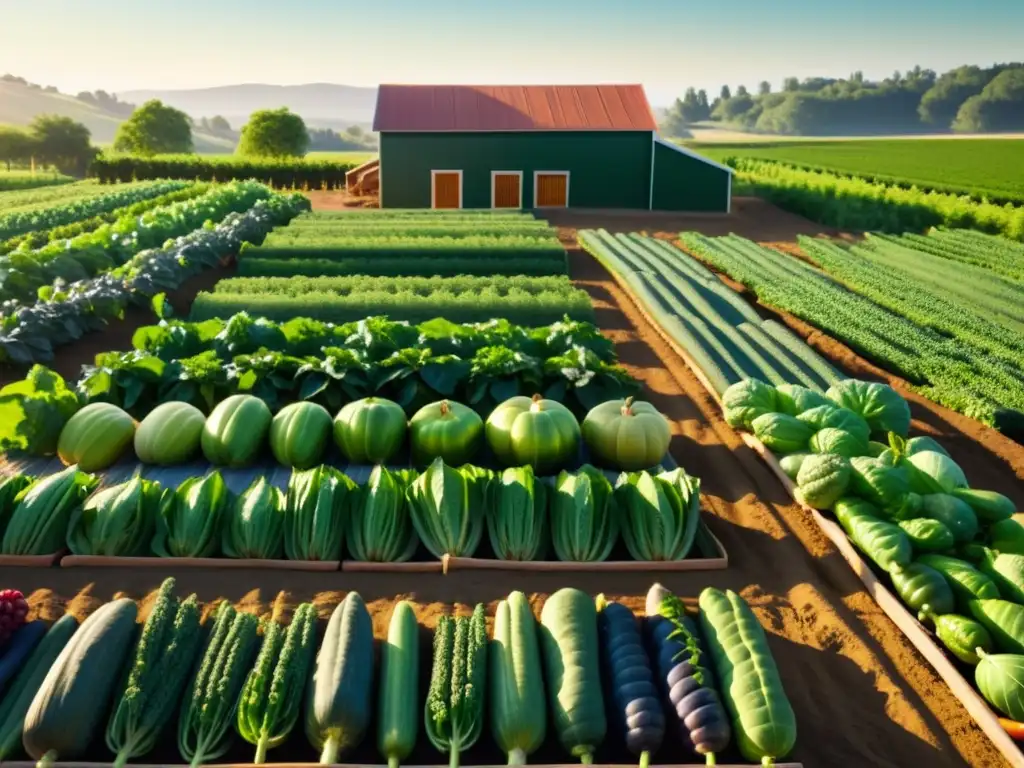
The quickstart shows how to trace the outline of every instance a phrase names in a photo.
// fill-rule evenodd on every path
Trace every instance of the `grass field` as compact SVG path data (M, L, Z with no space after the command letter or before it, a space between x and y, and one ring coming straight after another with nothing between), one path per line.
M73 178L56 172L42 171L33 172L29 170L13 170L9 171L0 166L0 191L21 190L60 185L74 182Z
M825 141L788 141L728 143L688 143L689 147L719 162L729 157L745 157L776 161L805 168L824 169L842 174L854 175L873 180L916 186L926 189L985 197L998 202L1024 203L1024 139L965 139L959 140L908 138L904 139Z

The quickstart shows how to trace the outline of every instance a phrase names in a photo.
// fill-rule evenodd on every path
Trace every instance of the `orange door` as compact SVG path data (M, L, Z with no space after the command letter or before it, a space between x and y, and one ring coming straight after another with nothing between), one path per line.
M521 207L521 199L520 192L521 178L519 174L503 173L496 173L493 178L494 190L493 188L494 208L513 208L517 209Z
M461 207L461 192L460 187L461 181L460 174L456 172L439 172L433 174L433 207L439 209L443 208L456 209Z
M535 203L535 207L567 207L568 176L564 174L553 174L537 173L537 199Z

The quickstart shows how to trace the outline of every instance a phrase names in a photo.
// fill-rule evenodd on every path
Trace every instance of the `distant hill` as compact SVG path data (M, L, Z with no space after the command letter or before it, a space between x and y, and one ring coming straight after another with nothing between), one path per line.
M155 98L184 111L196 119L221 115L236 129L246 122L250 114L256 110L285 107L298 114L312 127L343 129L354 124L366 128L372 121L376 103L377 89L372 87L361 87L323 83L290 86L246 84L187 90L146 90L130 91L118 94L120 99L138 104Z
M112 143L117 129L124 117L106 111L98 106L84 102L73 96L32 87L15 82L0 80L0 124L26 126L39 114L54 114L71 118L86 125L92 134L92 143L99 145ZM196 151L210 153L225 153L234 151L234 141L194 131L193 135Z

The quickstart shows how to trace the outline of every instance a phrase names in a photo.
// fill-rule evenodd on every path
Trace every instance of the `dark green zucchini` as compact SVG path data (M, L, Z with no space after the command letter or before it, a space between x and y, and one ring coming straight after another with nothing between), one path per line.
M952 613L955 609L955 600L950 586L939 572L919 562L914 562L907 565L894 565L889 572L897 592L905 604L914 611L919 612L925 605L929 605L936 614Z

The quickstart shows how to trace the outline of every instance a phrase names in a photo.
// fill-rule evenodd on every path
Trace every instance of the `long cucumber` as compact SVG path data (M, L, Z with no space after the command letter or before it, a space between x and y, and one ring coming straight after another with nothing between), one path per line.
M414 748L419 727L419 698L418 694L419 664L418 625L412 605L406 601L400 601L395 605L389 626L387 639L382 651L380 696L379 701L378 750L387 760L389 768L398 768L401 761L407 758Z
M515 591L499 604L495 615L493 639L489 649L490 672L490 716L492 733L496 743L508 756L508 765L525 765L529 755L543 743L546 732L546 717L545 696L536 623L528 600L522 592Z

